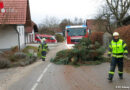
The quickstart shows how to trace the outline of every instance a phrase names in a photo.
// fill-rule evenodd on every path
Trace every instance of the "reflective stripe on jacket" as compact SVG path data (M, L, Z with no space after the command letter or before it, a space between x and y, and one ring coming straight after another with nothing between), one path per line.
M47 51L48 46L47 45L46 43L41 43L39 46L39 50L41 47L42 51Z
M127 46L125 42L121 39L119 39L116 43L113 39L110 43L109 46L109 50L108 54L112 54L112 56L118 58L122 58L123 56L123 54L128 54Z

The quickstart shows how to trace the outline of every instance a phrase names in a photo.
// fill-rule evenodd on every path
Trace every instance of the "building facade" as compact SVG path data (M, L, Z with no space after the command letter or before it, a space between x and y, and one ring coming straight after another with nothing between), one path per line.
M31 16L30 13L29 0L1 0L1 1L3 4L3 8L5 9L5 13L0 12L0 50L9 49L15 46L18 46L20 50L26 46L26 39L27 39L26 37L31 33L29 33L25 31L29 29L26 29L26 27L30 27L32 29L31 32L32 33L37 32L38 30L37 26L35 25L36 28L33 28L34 27L34 23L32 26ZM33 31L34 29L34 32Z

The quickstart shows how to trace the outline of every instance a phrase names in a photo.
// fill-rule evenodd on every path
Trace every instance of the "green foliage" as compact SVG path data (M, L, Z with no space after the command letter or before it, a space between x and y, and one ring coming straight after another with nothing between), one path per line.
M27 54L27 56L33 56L34 53L37 53L37 56L40 57L41 57L41 48L39 52L38 51L38 47L32 46L27 46L27 47L23 49L23 52ZM30 53L29 50L33 50L33 53ZM48 48L48 50L49 50L49 49Z
M101 45L103 45L103 34L105 33L101 32L92 32L92 35L91 33L90 37L92 44L96 43L97 42Z
M5 68L6 68L10 67L10 63L11 64L9 60L2 58L0 60L0 69Z
M26 54L26 57L20 58L18 60L18 57L17 59L15 55L11 57L13 57L13 60L11 60L11 65L9 66L13 67L20 66L25 66L31 64L37 60L37 57L32 55L33 56L27 56Z
M28 53L29 48L30 49L33 49L35 53L36 51L37 53L38 48L33 46L28 46L24 48L23 51L24 53Z
M18 52L14 53L14 54L9 56L9 60L12 62L17 62L21 60L21 59L25 59L27 56L25 53L21 52Z
M31 64L37 60L37 57L33 56L29 57L31 56L27 56L23 61L18 64L21 66L23 66Z
M66 61L67 63L69 59L69 54L71 54L71 50L61 50L63 51L59 51L56 55L57 56L53 59L51 59L51 62L56 62L56 64L60 64L61 61L61 64L64 63L62 64L66 64ZM67 55L68 57L66 57Z
M62 35L58 34L56 34L56 38L57 42L63 42L64 41L64 37Z
M30 64L36 61L37 60L37 56L34 54L37 53L38 49L37 47L29 46L28 46L22 50L23 51L18 52L18 47L16 46L17 47L12 47L11 50L7 51L0 55L0 68L14 67L21 66L25 66ZM30 53L31 52L28 50L34 51Z
M78 43L80 44L76 44L73 49L69 49L60 51L57 53L55 58L50 60L52 61L50 62L53 62L57 64L69 64L76 65L83 64L87 64L87 62L92 62L92 61L97 64L98 64L104 61L103 55L105 51L105 49L97 42L94 43L96 44L92 44L91 40L88 38L84 38Z

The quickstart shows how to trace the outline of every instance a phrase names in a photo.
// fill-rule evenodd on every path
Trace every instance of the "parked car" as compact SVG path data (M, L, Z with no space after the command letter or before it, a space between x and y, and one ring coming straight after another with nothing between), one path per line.
M57 41L54 36L50 35L40 34L35 34L35 40L37 43L41 43L41 39L45 38L46 39L46 43L57 43Z

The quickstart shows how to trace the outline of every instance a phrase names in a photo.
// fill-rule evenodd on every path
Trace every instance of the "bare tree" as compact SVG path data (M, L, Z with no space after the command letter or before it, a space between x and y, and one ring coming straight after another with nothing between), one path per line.
M74 25L82 25L83 23L83 22L82 18L78 18L76 16L72 22Z
M109 9L110 8L106 5L102 6L102 8L98 11L100 12L96 17L96 24L98 25L97 28L100 28L98 29L104 32L107 32L111 34L112 34L114 30L116 27L116 22L114 18L113 19L113 15Z
M43 18L43 21L39 26L40 33L50 34L54 35L52 34L55 34L55 28L59 28L59 22L60 20L58 18L51 16L52 17L46 16L44 20Z
M59 19L53 16L49 17L50 16L46 16L43 20L43 21L40 25L40 26L52 28L58 27L59 23Z
M65 26L69 25L73 25L73 22L69 19L63 19L59 25L59 26L63 31L65 28Z
M122 21L125 17L129 11L130 9L130 0L106 0L106 2L110 10L112 15L114 15L115 18L117 22L117 27L123 26L122 25Z
M75 17L74 20L67 19L63 19L59 25L61 29L62 28L63 31L65 28L65 26L70 25L82 25L83 24L83 20L84 19L80 18Z
M79 25L83 24L83 20L80 18L76 18L75 16L74 20L68 19L66 19L66 18L60 21L58 18L54 17L49 17L47 16L39 26L39 28L41 31L41 33L47 33L47 35L49 31L50 34L54 34L55 31L53 31L57 28L60 28L64 33L65 27L65 26L70 25Z
M69 19L63 19L59 25L59 26L62 30L64 37L65 35L65 27L68 25L73 25L73 22Z

